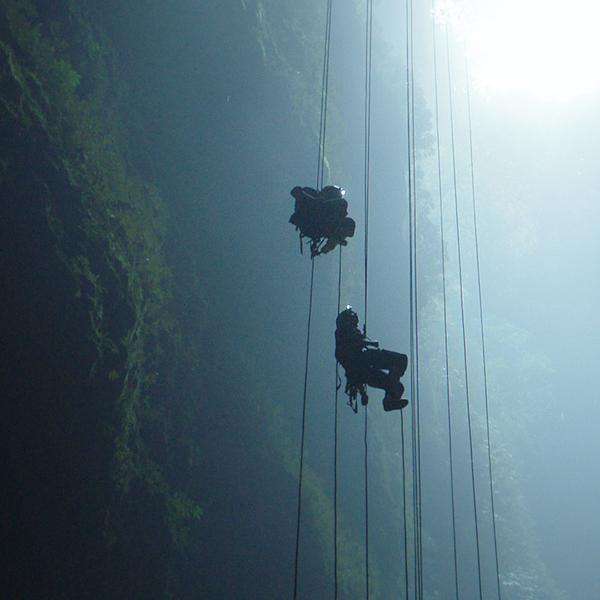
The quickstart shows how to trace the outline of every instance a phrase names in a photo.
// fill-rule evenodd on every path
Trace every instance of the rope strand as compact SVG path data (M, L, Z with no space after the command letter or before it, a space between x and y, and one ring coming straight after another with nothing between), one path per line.
M365 146L364 155L364 212L365 226L364 249L364 313L363 330L366 336L367 331L368 313L368 255L369 233L370 167L370 146L371 124L371 82L372 60L372 30L373 8L372 0L367 0L366 17L365 69L365 104L364 127Z
M435 23L432 19L433 64L434 68L435 123L436 132L438 183L440 222L441 267L442 271L443 306L444 339L445 376L447 408L450 487L452 522L453 556L455 599L459 599L456 529L456 518L455 505L452 430L450 395L448 336L447 299L446 265L442 190L439 115L438 73L437 56L437 48ZM432 13L433 11L433 0L432 1Z
M298 585L299 544L300 536L302 499L302 491L306 414L310 344L313 298L315 262L311 256L311 268L309 302L307 329L303 397L303 403L301 427L301 435L297 503L297 514L294 571L294 586L293 599L297 600ZM329 60L331 37L332 7L332 0L327 1L323 67L322 78L321 101L318 148L317 183L317 189L322 188L324 170L327 117L328 84L329 76Z
M329 72L331 36L332 10L332 0L327 0L325 37L322 80L319 134L319 146L317 172L317 190L323 187L325 159L325 147L327 124L327 108L328 100Z
M369 600L369 517L368 474L368 414L367 405L364 408L364 470L365 502L365 577L366 599Z
M470 161L470 167L472 198L472 207L477 277L478 298L482 353L483 375L486 423L487 455L488 461L491 510L495 565L495 569L498 599L502 600L499 572L499 567L494 499L494 493L490 436L489 409L486 352L482 297L481 276L476 202L474 168L470 90L470 84L468 58L466 60L466 82Z
M371 124L371 83L372 61L372 38L373 4L372 0L367 0L366 9L365 62L365 124L364 183L364 211L365 225L364 248L364 310L363 333L367 335L368 311L368 255L369 233L369 205L370 183L370 146ZM364 456L365 530L365 585L366 599L369 600L369 528L368 463L368 413L366 404L364 410Z
M453 172L455 216L458 257L458 261L460 296L461 322L465 379L465 392L466 400L471 468L471 476L476 545L479 599L483 597L482 588L481 564L480 551L478 516L475 483L471 413L469 386L469 378L467 354L467 347L465 325L464 296L462 269L462 258L458 203L455 144L452 92L452 79L450 65L450 54L448 30L446 26L446 41L447 65L449 88L449 96L451 140Z
M404 564L405 586L405 600L409 600L408 569L408 551L407 528L407 512L406 489L406 477L405 454L404 416L404 412L401 410L401 444L402 466L403 496L403 516L404 550Z
M301 428L301 442L299 472L297 499L297 513L294 574L294 588L293 599L297 599L298 578L299 548L301 517L302 489L304 451L306 414L309 361L310 347L311 327L313 298L315 262L313 257L311 260L311 270L309 300L309 306L307 324L304 383L303 394L303 404Z
M405 6L406 18L406 91L407 121L408 190L409 238L409 281L410 313L410 346L413 360L411 360L411 394L412 402L411 411L413 423L412 444L413 492L413 535L414 557L414 582L415 598L422 598L422 564L420 492L420 439L418 396L418 335L417 331L418 323L417 309L418 296L416 288L417 274L416 251L416 224L415 165L414 114L413 9L412 0L406 0Z
M338 418L339 382L340 381L339 370L339 363L336 359L335 377L336 375L335 386L334 417L334 600L337 600L339 584L338 579L338 483L337 479L338 461ZM342 264L342 247L340 244L338 256L338 282L337 305L337 314L340 314L341 302Z
M413 402L415 408L416 462L416 510L418 562L418 598L423 598L423 563L422 530L421 476L421 451L420 408L419 395L420 389L419 380L419 318L418 309L419 305L418 292L418 248L417 243L418 221L416 183L416 154L415 133L414 62L414 39L413 16L413 2L410 0L411 54L411 68L410 72L411 78L411 102L412 108L411 113L412 135L411 143L413 179L413 230L414 292L414 320L415 324L414 331L414 362L415 384Z

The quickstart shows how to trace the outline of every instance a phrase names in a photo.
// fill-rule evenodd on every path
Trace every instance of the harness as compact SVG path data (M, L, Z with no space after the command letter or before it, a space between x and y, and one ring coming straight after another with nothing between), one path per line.
M303 234L300 227L295 227L299 232L299 239L300 251L303 255L303 244L304 238L307 238L307 243L310 247L311 257L314 257L320 255L323 248L327 242L327 237L322 237L314 238Z
M358 402L357 398L360 394L361 404L362 406L366 406L368 403L368 396L366 388L366 384L362 383L356 383L350 382L347 378L347 382L345 388L345 393L349 396L348 400L347 405L351 407L355 414L358 410Z
M342 221L347 215L347 202L342 199L327 199L315 190L304 188L302 197L294 196L296 200L295 211L289 220L299 232L300 251L303 255L303 238L308 238L312 258L318 256L326 245L328 239L335 235Z

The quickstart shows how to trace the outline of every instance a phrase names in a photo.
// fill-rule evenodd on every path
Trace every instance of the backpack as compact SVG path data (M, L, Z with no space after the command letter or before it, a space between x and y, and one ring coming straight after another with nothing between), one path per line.
M296 199L295 210L289 220L299 232L301 253L303 238L309 238L311 250L312 255L317 254L327 238L333 235L347 214L348 202L341 197L328 199L312 188L301 188L301 194L294 194Z

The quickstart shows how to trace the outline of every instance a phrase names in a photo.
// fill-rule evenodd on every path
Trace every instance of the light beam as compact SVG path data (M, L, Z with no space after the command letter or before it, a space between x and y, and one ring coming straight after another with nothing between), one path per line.
M456 0L439 2L436 8L436 18L447 23L465 44L475 85L487 91L523 93L545 100L561 102L598 91L600 87L600 36L598 32L600 21L600 2L595 0Z

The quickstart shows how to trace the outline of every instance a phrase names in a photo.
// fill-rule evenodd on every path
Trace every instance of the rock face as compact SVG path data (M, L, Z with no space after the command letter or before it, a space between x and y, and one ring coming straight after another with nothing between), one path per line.
M126 145L117 140L116 104L110 100L115 81L107 68L108 42L93 31L91 16L68 2L49 15L33 4L6 2L0 12L0 100L2 104L0 164L0 203L2 303L1 310L2 344L4 495L6 539L11 550L6 562L8 597L145 597L165 597L170 552L184 546L189 525L201 517L202 510L193 498L194 490L168 471L174 455L185 456L191 447L175 439L168 447L162 438L167 426L165 395L170 382L158 373L162 355L176 345L177 333L167 307L170 295L169 271L164 253L165 208L156 191L138 177L125 159ZM169 422L179 424L176 408Z
M69 580L74 592L79 587L69 574L69 563L78 563L81 553L89 553L97 543L103 526L103 511L109 491L107 474L108 440L103 430L101 415L106 420L106 398L115 392L112 382L89 379L90 370L97 358L95 347L89 338L90 320L87 308L76 296L73 277L57 251L57 241L48 224L46 204L52 197L71 198L76 194L44 155L53 150L41 136L35 137L14 122L3 127L3 159L6 166L0 187L0 223L3 249L0 257L2 284L2 372L4 408L2 443L7 471L3 477L5 509L9 515L7 538L10 549L7 566L10 576L9 596L41 597L42 590L57 598L63 591L61 582ZM82 540L81 529L90 533Z

